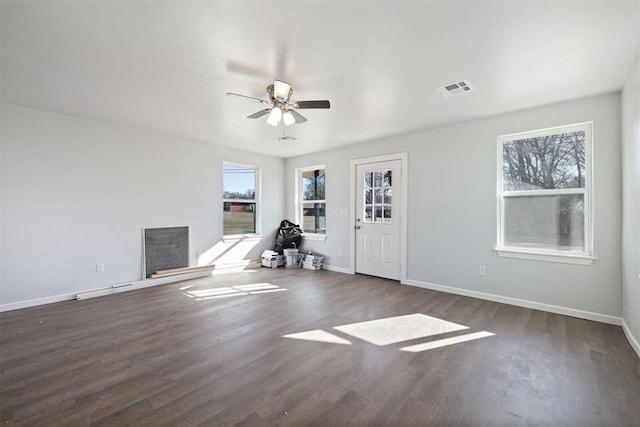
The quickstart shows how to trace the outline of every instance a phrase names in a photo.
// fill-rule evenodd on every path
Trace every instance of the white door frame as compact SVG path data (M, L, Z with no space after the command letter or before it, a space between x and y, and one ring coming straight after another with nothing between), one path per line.
M351 160L350 171L350 202L351 206L350 213L350 263L349 270L350 274L355 274L355 259L356 253L355 246L356 232L355 228L356 220L356 167L363 164L374 163L395 160L400 160L401 164L401 179L402 187L401 202L399 207L400 213L400 283L406 283L407 277L407 207L408 170L407 168L408 160L408 156L407 152L401 152L370 157L353 159Z

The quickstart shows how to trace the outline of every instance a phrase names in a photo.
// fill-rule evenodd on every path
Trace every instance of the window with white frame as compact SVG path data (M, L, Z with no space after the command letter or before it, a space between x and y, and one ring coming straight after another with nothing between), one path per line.
M323 238L326 234L326 223L325 178L325 166L315 166L313 167L301 168L296 170L296 222L300 224L307 238L318 235Z
M255 234L259 232L258 219L258 203L257 190L259 187L259 167L229 163L225 162L223 166L223 233L225 236L232 235L238 235Z
M565 262L590 263L592 259L592 213L591 163L592 123L582 123L509 135L498 136L498 242L496 250L500 255Z

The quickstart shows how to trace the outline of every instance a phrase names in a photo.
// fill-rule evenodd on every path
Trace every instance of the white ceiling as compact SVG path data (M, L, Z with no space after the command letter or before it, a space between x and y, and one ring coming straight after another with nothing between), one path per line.
M1 99L7 103L154 130L243 149L285 157L491 115L619 90L639 55L639 1L440 1L152 1L57 1L1 0ZM293 84L293 100L330 99L331 110L300 110L310 121L285 128L298 141L277 141L284 127L274 128L266 123L266 117L254 120L244 118L264 106L224 96L229 91L267 99L265 88L276 78ZM477 90L461 96L444 99L434 91L435 87L467 78Z

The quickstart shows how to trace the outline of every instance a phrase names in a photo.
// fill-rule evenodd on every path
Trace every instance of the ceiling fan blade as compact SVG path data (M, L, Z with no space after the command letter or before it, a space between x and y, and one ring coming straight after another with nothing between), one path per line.
M309 119L307 119L303 116L294 110L287 110L293 115L296 124L300 124L305 122Z
M308 101L295 101L292 103L294 107L300 109L330 109L330 102L327 100L310 100Z
M226 95L232 97L252 101L269 105L270 103L266 101L261 99L248 96L229 92L227 92Z
M248 116L247 117L247 118L251 118L253 119L261 117L269 113L270 113L271 109L269 108L270 109L265 109L257 112Z

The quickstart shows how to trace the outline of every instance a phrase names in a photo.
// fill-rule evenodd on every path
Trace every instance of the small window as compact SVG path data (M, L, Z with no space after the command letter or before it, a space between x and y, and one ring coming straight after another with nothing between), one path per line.
M297 205L296 220L301 226L307 238L316 235L326 235L326 213L325 190L325 166L316 166L314 167L298 169L297 172L296 193Z
M224 163L223 170L223 233L225 236L230 235L237 235L254 234L258 233L258 201L256 189L258 188L259 170L257 167L236 164Z
M558 256L592 258L591 193L591 122L573 125L503 136L498 137L499 168L498 173L498 254L502 250L507 251Z

